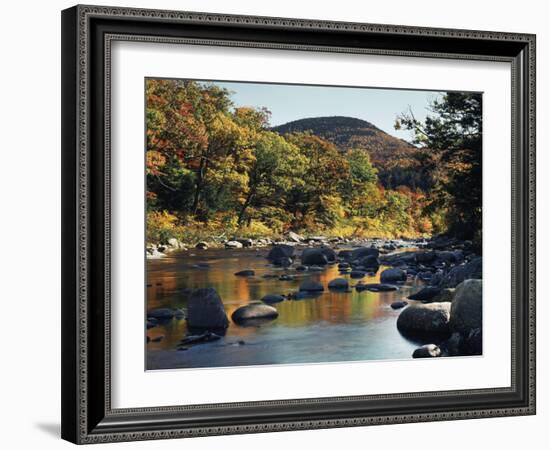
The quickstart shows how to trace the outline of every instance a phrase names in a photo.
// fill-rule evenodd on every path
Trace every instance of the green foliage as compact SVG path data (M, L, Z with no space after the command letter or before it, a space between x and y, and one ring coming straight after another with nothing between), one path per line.
M273 128L273 130L281 134L286 134L296 132L309 132L334 144L342 154L355 149L368 153L372 163L378 170L379 181L387 189L394 189L398 186L405 185L414 190L418 187L422 189L427 187L418 173L418 168L414 156L418 149L410 144L386 133L367 121L350 117L333 116L329 117L307 118L290 122Z
M419 139L430 151L419 149L387 135L367 122L346 118L335 118L321 123L313 119L299 127L276 130L269 129L269 110L233 106L228 92L214 85L189 81L148 79L146 84L147 160L147 239L151 242L166 242L171 236L189 244L201 240L241 237L278 237L290 230L307 233L321 233L350 237L414 237L440 231L472 218L469 206L473 202L476 159L465 148L474 148L475 140L466 141L465 133L476 134L475 105L468 99L450 98L433 106L439 115L427 120ZM383 146L394 148L394 159L377 165L371 158L379 158ZM399 125L419 127L418 122L402 117ZM346 137L359 145L342 148L340 140ZM365 139L353 139L343 131L353 129ZM303 127L316 123L319 132L304 131ZM463 115L459 125L448 118ZM448 206L455 200L458 207L451 211ZM368 137L370 150L364 149Z
M482 101L481 94L469 93L448 93L440 99L435 101L432 107L434 115L427 117L424 123L419 122L411 113L402 115L395 125L415 131L415 143L427 150L422 155L423 170L431 174L434 184L426 209L427 213L444 215L449 233L460 238L471 239L481 230L482 210Z

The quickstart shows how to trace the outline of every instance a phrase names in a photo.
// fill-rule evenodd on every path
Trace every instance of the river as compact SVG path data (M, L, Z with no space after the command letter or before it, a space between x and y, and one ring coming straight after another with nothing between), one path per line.
M150 341L146 345L146 369L203 368L273 364L293 364L396 359L409 359L418 342L413 342L402 336L395 326L400 310L393 310L389 305L396 300L402 300L419 287L411 280L397 291L380 293L352 290L348 292L326 291L317 298L284 301L273 305L279 312L278 318L258 326L239 326L231 321L224 337L217 341L195 345L184 351L177 350L178 342L187 335L186 320L174 318L146 331ZM147 310L164 307L185 309L190 288L215 287L222 299L228 316L239 307L262 298L265 294L285 294L297 290L300 283L307 278L319 280L326 287L330 280L341 276L336 265L328 266L325 271L312 273L274 268L265 259L268 249L242 249L238 250L210 249L172 253L161 259L147 260ZM263 275L290 273L295 279L281 282L278 278L264 278ZM237 277L233 273L249 268L255 271L255 277ZM375 276L366 277L361 280L365 283L378 283L382 266ZM349 280L352 287L359 280Z

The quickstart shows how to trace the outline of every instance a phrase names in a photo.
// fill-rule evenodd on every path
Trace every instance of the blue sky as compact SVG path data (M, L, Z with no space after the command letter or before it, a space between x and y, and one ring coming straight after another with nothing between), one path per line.
M294 120L310 117L335 116L347 116L362 119L370 122L387 133L403 139L410 140L412 136L410 131L404 130L398 131L394 129L395 117L410 107L417 119L423 120L429 112L428 108L431 102L443 93L442 92L368 88L358 88L250 83L228 82L216 82L215 84L232 92L232 100L236 106L267 107L271 112L271 125L275 126Z

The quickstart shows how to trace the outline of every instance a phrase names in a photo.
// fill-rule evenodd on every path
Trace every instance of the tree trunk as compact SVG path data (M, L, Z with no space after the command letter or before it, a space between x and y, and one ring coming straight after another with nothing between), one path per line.
M203 188L204 177L206 170L207 166L205 158L201 158L200 164L197 173L197 179L195 185L195 190L192 207L192 214L196 216L200 200L200 196Z
M238 218L238 226L240 227L243 222L245 215L246 210L250 204L252 199L254 195L254 189L251 189L247 195L247 196L244 203L241 208Z

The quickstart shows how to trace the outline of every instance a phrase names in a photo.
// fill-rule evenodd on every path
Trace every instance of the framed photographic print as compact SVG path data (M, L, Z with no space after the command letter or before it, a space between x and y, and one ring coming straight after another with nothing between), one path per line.
M458 30L88 6L76 6L62 12L62 173L63 179L62 436L75 444L535 414L535 36L528 34Z

